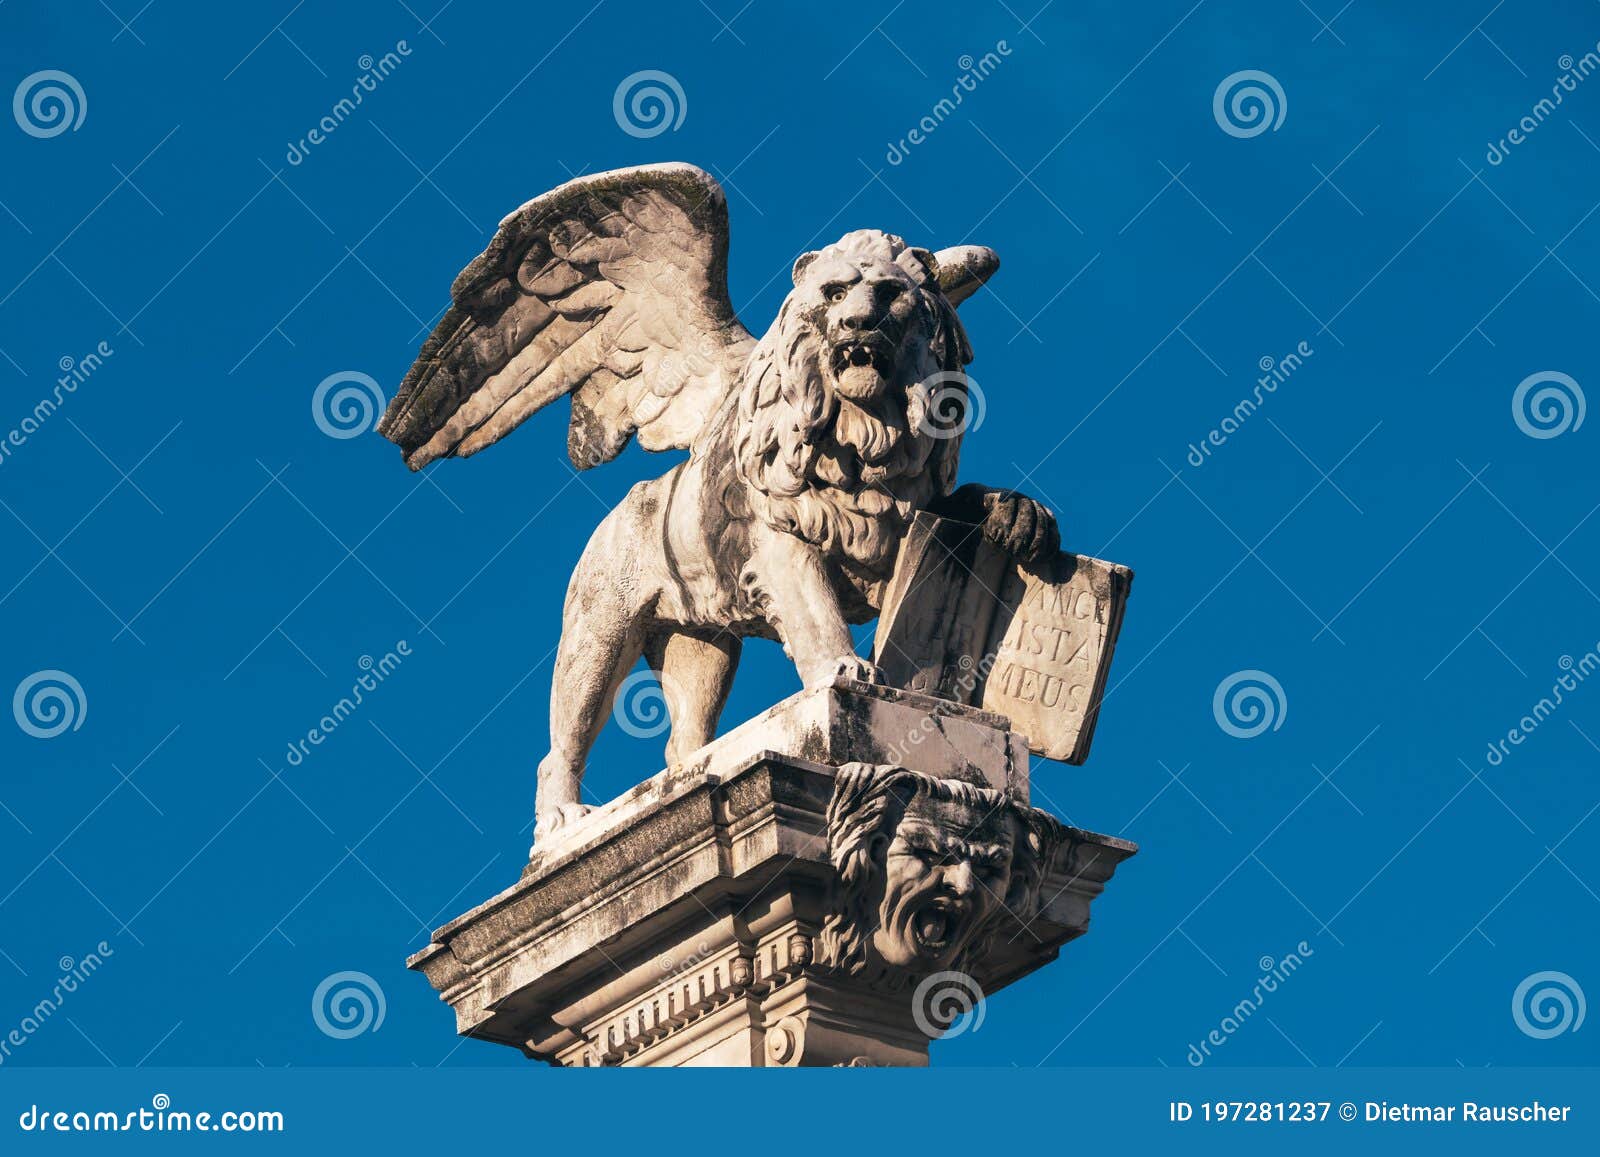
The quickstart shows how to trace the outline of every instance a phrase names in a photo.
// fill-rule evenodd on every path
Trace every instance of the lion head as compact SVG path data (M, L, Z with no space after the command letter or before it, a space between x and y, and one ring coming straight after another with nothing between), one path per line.
M873 572L892 566L895 547L910 517L936 496L950 492L955 477L961 430L941 423L931 404L937 389L944 397L972 355L954 306L941 289L935 255L879 230L860 230L795 261L794 288L781 307L777 321L752 355L740 400L735 455L737 470L756 495L758 511L769 523Z

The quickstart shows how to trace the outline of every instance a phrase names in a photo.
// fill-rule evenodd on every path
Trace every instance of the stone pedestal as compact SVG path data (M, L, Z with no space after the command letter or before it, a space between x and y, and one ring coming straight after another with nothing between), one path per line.
M1062 945L1087 930L1090 904L1134 844L1069 827L1028 805L1026 744L997 715L905 692L842 684L794 696L585 818L535 854L519 882L442 927L408 965L424 974L455 1012L458 1033L519 1048L528 1056L561 1065L925 1065L930 1041L977 1001L1054 959Z

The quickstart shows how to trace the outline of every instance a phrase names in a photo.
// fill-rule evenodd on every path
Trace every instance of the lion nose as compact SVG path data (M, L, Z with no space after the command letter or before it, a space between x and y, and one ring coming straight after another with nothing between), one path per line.
M878 311L876 297L871 288L863 283L858 283L848 294L836 312L837 323L845 331L858 333L873 328L878 319Z

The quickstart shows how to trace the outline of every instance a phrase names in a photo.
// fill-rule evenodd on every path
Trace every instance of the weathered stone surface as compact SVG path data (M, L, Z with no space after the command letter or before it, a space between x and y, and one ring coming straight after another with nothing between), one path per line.
M985 537L977 526L924 513L917 516L903 548L898 569L886 595L874 656L891 684L981 707L1007 716L1035 753L1076 764L1086 760L1133 576L1128 567L1063 552L1022 563Z
M879 668L856 654L849 627L876 616L910 518L934 508L982 522L982 533L1027 558L1051 556L1060 540L1052 514L1032 499L979 486L954 487L959 448L967 428L965 367L973 355L955 310L999 267L993 251L970 245L930 252L879 230L858 230L795 261L792 291L760 342L735 318L727 289L728 218L725 197L713 177L689 165L668 163L582 177L534 199L506 218L485 252L464 269L452 288L453 303L425 343L379 427L415 470L441 457L465 457L498 441L545 405L570 395L569 457L581 469L611 460L635 436L646 449L689 448L689 460L635 489L599 526L573 574L553 677L549 752L538 766L537 837L583 817L580 789L587 754L620 686L642 655L658 673L672 720L667 762L678 763L713 739L745 636L781 640L808 688L825 688L841 677L882 683Z
M999 267L993 251L969 245L932 252L878 230L858 230L794 262L792 292L759 342L735 317L727 290L728 209L717 181L690 165L624 169L573 180L517 209L452 286L452 300L379 425L413 468L487 448L552 401L570 397L569 457L580 470L613 459L633 437L646 449L688 449L687 461L635 488L596 528L569 585L550 698L550 752L539 762L534 849L520 882L443 927L412 961L454 1009L459 1031L562 1065L746 1065L923 1064L952 1007L1037 969L1088 926L1088 906L1134 845L1069 827L1029 805L1029 747L1076 761L1085 755L1130 572L1059 552L1055 516L1024 495L956 481L972 351L956 311ZM671 714L666 770L598 809L579 802L585 762L607 714L649 727L662 706ZM781 641L806 690L713 742L745 637ZM850 628L886 610L879 655L913 690L891 688L880 665L857 656ZM971 524L956 564L926 551L932 516ZM957 564L993 575L993 590L956 573ZM980 682L961 683L964 658Z
M565 1065L763 1065L924 1064L951 995L932 986L958 976L970 995L991 993L1053 959L1063 944L1087 930L1090 904L1134 845L1066 826L994 786L975 768L956 778L872 763L829 766L771 752L688 763L663 772L590 816L531 861L521 881L441 928L408 965L424 973L456 1013L458 1033L519 1048L531 1057Z
M831 686L801 692L732 730L688 758L683 770L713 773L744 763L757 753L776 752L834 766L853 761L901 765L936 777L966 777L976 772L989 787L1010 792L1022 802L1028 801L1029 756L1025 738L1013 732L1004 716L933 696L842 679Z

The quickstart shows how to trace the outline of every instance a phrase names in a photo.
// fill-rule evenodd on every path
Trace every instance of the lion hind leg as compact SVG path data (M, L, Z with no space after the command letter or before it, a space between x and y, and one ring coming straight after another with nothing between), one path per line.
M671 732L667 746L667 759L670 766L678 766L691 754L711 741L731 688L742 648L742 639L725 631L703 632L668 630L653 635L646 640L645 657L660 681L671 719Z
M638 602L637 559L627 546L625 535L606 533L613 528L604 523L579 563L569 588L564 624L552 675L550 707L550 749L537 768L535 840L587 811L580 800L581 783L588 755L609 714L619 686L643 653L645 610Z
M550 719L551 749L538 766L535 839L587 811L580 802L581 784L587 757L606 719L619 686L642 652L642 633L635 624L597 623L592 619L571 624L563 633L553 674Z

